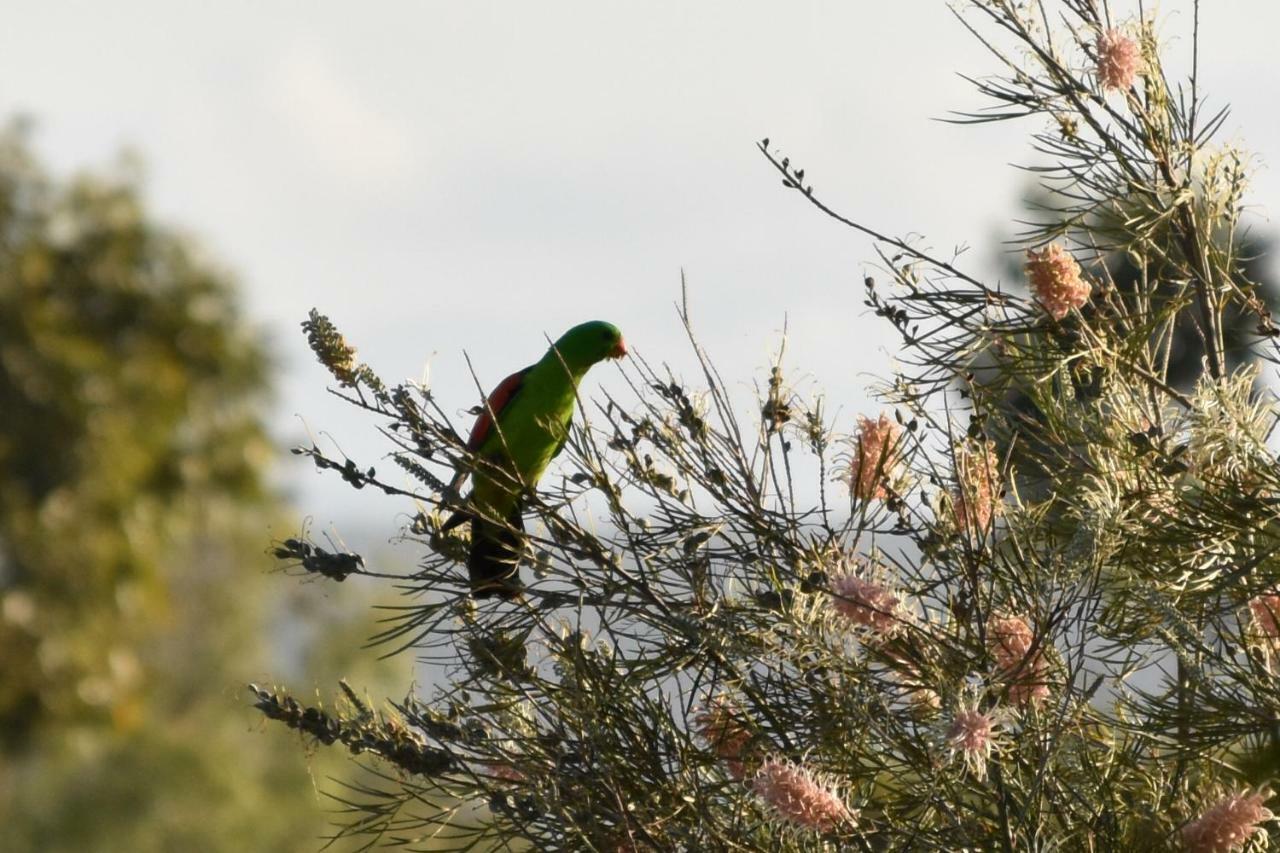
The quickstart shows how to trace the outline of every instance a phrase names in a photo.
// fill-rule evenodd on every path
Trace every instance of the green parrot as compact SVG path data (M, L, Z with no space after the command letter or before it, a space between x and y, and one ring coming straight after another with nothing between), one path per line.
M489 396L469 436L466 448L478 458L473 473L473 489L466 509L458 511L443 526L444 531L470 520L472 536L468 565L472 595L476 598L515 598L522 588L517 569L523 546L522 492L535 486L551 460L564 448L574 412L577 386L591 367L606 358L620 358L627 353L620 329L605 321L591 321L575 326L562 335L538 362L505 378ZM469 472L463 469L451 485L457 489Z

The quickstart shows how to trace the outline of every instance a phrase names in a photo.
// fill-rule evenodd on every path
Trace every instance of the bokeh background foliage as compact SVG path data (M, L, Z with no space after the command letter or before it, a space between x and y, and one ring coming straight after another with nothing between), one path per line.
M267 671L335 683L369 628L368 604L355 589L341 603L271 575L265 544L271 528L296 524L269 478L276 452L263 424L272 366L265 343L239 309L233 278L189 238L151 218L142 202L139 163L126 155L110 168L59 180L35 158L24 124L10 124L0 135L0 674L0 850L315 850L328 830L331 806L317 793L310 774L325 778L330 757L306 757L292 744L264 736L245 710L242 683ZM366 664L360 672L375 684L388 665ZM309 624L301 644L296 624Z

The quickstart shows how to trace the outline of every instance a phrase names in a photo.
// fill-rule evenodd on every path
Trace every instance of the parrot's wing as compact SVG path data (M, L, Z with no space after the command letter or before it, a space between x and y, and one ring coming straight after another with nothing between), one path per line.
M532 365L510 375L499 384L488 397L484 408L479 415L468 438L467 449L473 453L477 453L487 439L492 430L494 417L501 419L503 412L517 396L522 388L526 376L532 370Z
M551 458L554 459L559 456L565 447L569 438L570 426L566 425L563 433L552 454Z
M478 453L492 431L494 417L501 418L503 412L514 400L522 388L525 377L532 369L531 365L505 378L489 395L470 432L466 446L467 450L472 453ZM468 477L470 470L464 466L459 469L447 488L448 492L456 493ZM450 529L469 517L464 511L457 511L443 529Z

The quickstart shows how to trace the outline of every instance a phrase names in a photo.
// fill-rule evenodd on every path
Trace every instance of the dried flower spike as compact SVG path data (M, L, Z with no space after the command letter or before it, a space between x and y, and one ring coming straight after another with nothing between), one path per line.
M1060 320L1073 308L1080 308L1087 302L1091 292L1091 285L1082 276L1080 266L1071 254L1058 244L1052 244L1040 251L1029 250L1025 269L1034 297L1050 315Z
M851 493L858 499L864 501L885 497L887 493L885 486L892 478L900 458L900 444L902 429L888 414L883 413L874 421L864 416L859 417L856 453L850 465L847 477Z
M802 766L778 757L768 757L750 784L753 790L777 816L793 824L822 832L828 832L843 824L852 823L857 815L836 792L834 785Z
M348 344L329 318L312 309L307 320L301 323L310 347L319 360L342 385L353 386L356 381L359 365L356 359L356 349Z
M1099 82L1104 89L1127 90L1135 83L1142 66L1142 50L1137 40L1116 29L1110 29L1100 34L1095 44L1097 59L1096 71Z
M1276 817L1264 804L1273 795L1269 789L1264 788L1254 792L1235 792L1214 804L1198 818L1183 826L1181 832L1184 845L1192 853L1227 853L1242 849L1253 836L1266 831L1262 825Z

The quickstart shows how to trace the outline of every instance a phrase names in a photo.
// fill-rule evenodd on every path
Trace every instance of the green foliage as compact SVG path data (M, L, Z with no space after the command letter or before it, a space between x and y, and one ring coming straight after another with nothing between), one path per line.
M226 533L264 504L261 474L272 454L254 407L263 403L266 365L261 344L246 333L224 274L202 261L184 240L145 220L135 185L125 178L82 177L55 187L30 158L19 135L10 133L0 143L0 409L6 414L0 428L0 537L6 606L22 618L5 622L4 653L19 652L4 671L25 676L7 678L0 713L6 738L23 741L38 722L126 716L142 685L140 653L150 621L130 619L134 611L171 607L165 562L198 556L203 539L215 550Z
M242 710L240 683L282 664L265 637L282 631L298 605L296 593L268 580L262 519L289 520L264 480L274 454L260 415L267 400L268 361L263 344L240 315L230 278L188 240L148 218L132 168L56 181L33 159L21 128L0 133L0 674L0 848L17 851L310 850L328 824L296 749L262 737ZM342 638L329 652L350 646L363 627L340 615L310 614L319 627Z

